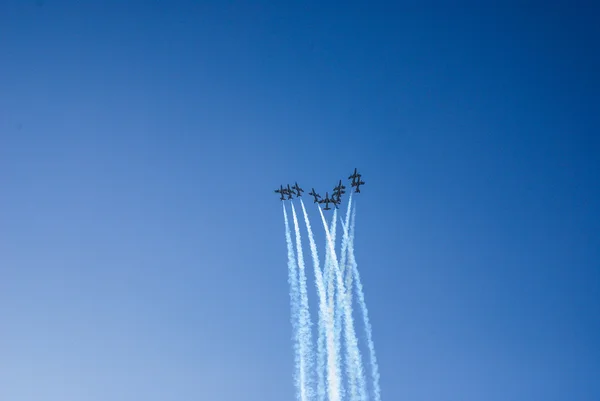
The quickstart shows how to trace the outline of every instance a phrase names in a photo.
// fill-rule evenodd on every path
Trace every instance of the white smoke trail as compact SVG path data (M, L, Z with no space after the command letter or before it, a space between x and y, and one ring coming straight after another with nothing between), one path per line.
M354 254L354 240L355 224L356 208L353 208L352 217L350 228L350 238L348 244L349 262L352 267L352 272L354 276L359 304L362 311L363 319L367 340L370 357L371 371L375 401L381 401L381 391L379 381L380 377L373 339L372 338L372 329L368 315L368 311L365 300L363 288Z
M339 273L343 279L346 268L347 251L348 229L350 218L350 213L352 202L352 194L350 194L345 220L346 224L342 221L341 221L343 232L341 244L341 260L339 264ZM341 343L340 338L341 334L342 316L345 312L345 306L340 295L340 289L338 286L338 296L336 297L335 314L335 330L337 343L341 349ZM350 345L346 339L346 353L347 379L349 388L352 388L357 385L357 378L353 371L348 370L351 362L351 354ZM351 287L345 286L347 294L346 296L349 296L351 292ZM352 313L351 309L349 313Z
M328 313L332 320L331 319L332 327L331 325L332 333L333 336L333 321L334 317L333 310L330 306L330 302L329 299L332 292L330 276L330 253L329 248L327 245L325 248L325 257L323 267L323 281L326 297L326 305ZM337 355L334 349L328 349L328 355L331 356ZM333 226L333 220L332 222L332 228ZM333 228L329 230L332 231Z
M349 198L345 221L341 223L343 231L343 239L342 243L341 258L340 269L342 276L343 280L345 275L345 287L347 291L347 295L348 299L347 302L351 305L353 304L352 281L352 270L351 266L347 266L348 246L349 236L350 216L350 212L352 208L352 196L353 192L351 192Z
M347 295L349 299L350 304L352 304L353 299L352 284L352 267L349 261L347 263L346 269L345 286L347 291ZM344 230L348 230L349 232L349 228L350 224L346 225L343 220L342 222L341 220L342 229ZM349 254L349 246L348 244L348 249L346 253ZM349 235L348 241L350 241L350 237Z
M318 253L311 226L303 201L300 200L308 235L315 275L315 282L319 299L318 320L317 366L317 393L318 401L325 401L327 394L325 379L332 385L329 388L330 397L336 393L335 387L337 386L336 380L337 376L334 360L332 357L329 365L329 369L326 370L326 363L327 353L326 344L329 343L333 344L333 330L329 330L330 326L329 323L330 317L327 307L327 302L326 291L323 274L320 268ZM331 347L329 354L333 356L335 350Z
M329 248L327 248L323 274L318 267L318 258L317 249L312 232L304 204L302 202L302 208L304 212L304 216L309 234L309 238L313 260L315 267L315 276L319 293L320 303L320 309L324 322L325 339L326 343L323 347L327 349L327 392L329 396L329 401L341 401L341 396L340 387L341 383L339 366L337 362L337 354L335 348L335 343L333 321L333 308L330 308L327 301L327 280L325 276L329 257ZM320 328L324 327L320 325Z
M310 314L308 300L306 277L302 246L299 226L296 211L292 203L292 213L296 238L297 259L299 276L299 318L298 335L300 359L300 373L301 393L300 397L301 401L306 401L313 396L311 375L312 371L313 361Z
M331 255L330 264L330 268L334 271L335 275L338 292L337 293L341 300L342 310L344 317L344 332L346 340L348 359L346 362L347 372L350 380L356 382L356 386L351 382L350 392L351 400L366 400L366 395L363 369L358 342L355 331L352 313L352 306L347 302L348 298L344 283L341 276L333 243L322 210L319 208L323 224L325 229L328 246Z
M330 233L331 242L334 244L333 251L331 251L328 245L329 241L326 237L326 276L328 300L328 306L332 319L331 324L333 325L334 339L334 353L337 372L340 372L339 390L341 399L343 399L345 395L345 391L341 377L342 366L341 339L341 325L336 323L341 317L340 309L336 302L335 295L336 286L335 283L335 274L336 270L332 265L332 261L335 256L335 248L337 228L337 208L333 210L333 215L329 231Z
M326 238L325 250L326 248L324 268L323 275L324 273L325 286L329 302L333 305L333 298L334 284L332 280L332 271L330 268L330 260L331 256L328 245L327 239ZM337 214L337 210L334 210L332 219L329 231L334 245L336 241L336 234L337 228L336 224Z
M342 224L343 234L342 240L341 251L340 271L343 277L345 275L346 269L348 238L348 231L350 220L350 212L352 204L352 193L351 191L349 198L346 214L345 220L345 224ZM347 287L348 291L351 289Z
M284 204L283 206L283 210L285 226L285 233L287 246L288 264L288 282L290 286L291 319L293 334L292 336L293 340L295 367L294 376L294 381L296 388L298 398L302 401L301 396L304 392L301 379L301 363L300 361L301 357L299 345L298 329L299 307L299 294L296 264L287 213Z

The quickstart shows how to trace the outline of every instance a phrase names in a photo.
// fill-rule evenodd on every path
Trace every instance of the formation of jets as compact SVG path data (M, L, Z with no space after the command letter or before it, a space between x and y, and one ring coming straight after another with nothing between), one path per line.
M274 190L275 193L279 193L280 195L280 200L289 200L293 198L293 195L300 196L303 191L297 184L293 187L291 189L289 183L285 189L281 184L279 189ZM296 193L296 187L298 191Z
M328 204L333 204L336 209L341 202L341 198L345 192L346 186L342 185L342 181L340 178L338 185L333 188L331 198L328 191L323 199L313 188L308 194L314 198L314 203L325 204L324 210L331 210ZM293 199L293 196L300 197L304 191L296 182L292 187L289 183L285 189L281 184L280 188L273 191L280 194L280 199L281 201ZM358 173L355 167L354 173L347 178L351 181L351 185L355 190L356 193L360 193L360 186L366 183L360 179L362 175Z

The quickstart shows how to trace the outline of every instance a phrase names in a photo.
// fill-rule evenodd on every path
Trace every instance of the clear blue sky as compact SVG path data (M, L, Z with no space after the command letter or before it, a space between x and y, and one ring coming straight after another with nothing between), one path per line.
M356 253L372 318L384 400L461 401L599 400L600 390L600 181L598 9L587 5L524 3L473 9L458 3L394 6L389 2L351 3L238 1L4 1L0 2L0 399L15 401L293 400L294 396L285 244L281 206L272 189L292 181L323 191L358 167L367 183L357 202Z

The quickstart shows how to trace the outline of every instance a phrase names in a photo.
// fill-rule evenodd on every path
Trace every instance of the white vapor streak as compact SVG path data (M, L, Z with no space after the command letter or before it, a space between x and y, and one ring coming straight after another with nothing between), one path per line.
M342 303L342 299L340 295L340 290L338 287L338 295L336 299L335 314L335 322L336 344L341 348L341 334L342 316L344 312L344 306ZM342 277L346 268L346 252L348 236L347 229L343 229L343 232L341 244L341 261L339 265L339 270ZM348 385L350 388L354 386L356 382L356 377L352 374L348 374ZM352 199L352 194L351 193L346 214L346 221L349 221L350 211ZM347 361L350 361L350 352L348 348L348 341L346 341L346 365L349 366ZM349 292L351 290L346 287ZM343 227L343 221L342 223L342 229ZM334 240L334 246L335 244L335 238Z
M357 385L350 388L351 400L357 400L360 392L360 399L365 401L366 397L364 386L360 386L365 382L362 379L363 375L361 358L352 315L352 308L347 301L348 299L344 283L341 276L340 271L335 252L334 244L331 238L322 210L319 209L326 233L327 241L331 257L330 261L331 267L334 271L338 288L338 293L343 306L345 328L344 332L347 344L349 356L347 362L349 377L353 376L359 379Z
M309 309L305 268L300 232L296 211L292 203L292 213L295 231L296 239L297 258L299 275L299 320L298 333L300 360L300 373L301 393L300 397L301 401L306 401L312 397L312 390L310 374L312 371L312 365L313 357L312 352L311 329L310 313Z
M330 261L331 255L326 238L326 250L324 268L324 273L325 286L329 302L333 308L333 296L334 284L331 279L332 277L332 271L330 268ZM334 245L336 241L336 234L337 228L336 224L337 214L337 210L334 210L332 219L329 231Z
M330 317L327 308L327 303L325 285L323 279L323 273L320 268L318 253L311 226L303 201L300 200L308 235L315 275L315 281L319 298L318 321L317 365L317 376L318 380L317 387L317 393L318 401L325 401L327 393L325 386L326 371L325 362L327 355L325 346L328 339L333 340L333 330L328 330ZM328 381L331 385L330 390L330 396L336 391L331 388L335 386L335 365L332 363L327 371L329 374ZM333 350L331 349L331 355Z
M332 258L335 257L335 249L333 251L333 255L328 245L329 241L326 237L326 256L328 256L326 263L327 271L326 277L328 294L328 305L330 313L334 336L334 353L337 372L340 378L339 385L340 398L344 398L345 391L341 377L342 365L341 342L341 326L336 323L340 315L339 310L336 306L335 295L335 287L336 289L334 278L335 270L332 265ZM331 240L335 247L337 227L337 208L333 210L333 215L329 230L330 234Z
M334 391L329 395L330 401L340 401L343 397L344 392L343 385L341 378L341 365L340 354L339 335L335 332L334 319L335 314L333 293L334 289L333 274L331 263L332 258L335 257L335 250L331 253L329 246L325 246L325 278L327 298L327 313L328 317L327 324L327 329L332 335L327 338L327 359L329 368L331 371L331 376L335 383L332 389ZM333 241L335 241L337 211L333 210L333 218L331 222L331 231L333 237ZM318 207L320 212L327 231L327 224L320 207ZM331 238L326 241L327 244Z
M300 372L300 358L301 358L298 340L298 328L299 306L298 308L299 299L298 278L297 276L296 265L287 213L284 204L283 206L283 210L285 226L285 233L287 246L288 264L288 282L290 286L291 318L293 333L294 356L295 364L294 380L297 392L297 397L300 398L303 391Z
M352 305L353 298L352 293L352 270L350 266L347 266L348 247L349 235L350 218L350 214L352 203L352 191L349 197L349 201L346 216L345 223L342 221L343 235L344 240L342 244L342 260L340 268L342 272L342 277L345 274L346 279L345 282L349 304Z
M349 198L346 214L345 220L345 224L342 224L343 232L341 251L340 271L343 277L346 271L347 251L348 234L348 230L350 219L350 213L352 202L352 193L351 191ZM347 290L351 292L349 287Z
M356 365L357 361L352 358L360 358L358 347L358 340L355 338L346 338L346 370L348 378L348 387L357 389L353 394L355 398L357 390L362 395L365 393L366 383L362 374L362 363L360 370ZM349 233L350 213L352 206L352 192L349 197L345 220L342 224L343 232L341 250L341 261L339 267L339 277L342 282L345 270L351 270L346 268L348 240ZM353 315L352 300L352 287L346 284L344 296L344 302L342 305L342 295L338 296L338 302L337 309L344 312L345 317ZM341 313L336 313L336 331L341 323ZM342 293L345 289L338 287L338 293ZM346 330L346 337L348 337L348 331Z
M349 263L351 264L357 291L358 302L362 311L363 319L367 340L370 357L371 370L373 385L373 389L375 397L375 401L381 401L381 391L379 381L380 377L373 339L372 338L372 329L369 318L362 285L354 253L354 242L355 222L356 208L353 209L350 231L349 250L348 248L349 258Z
M352 287L352 266L351 266L349 261L347 262L348 266L346 266L346 277L345 284L349 301L352 305L353 296ZM341 223L343 231L344 230L348 230L349 232L349 228L350 224L345 224L342 220ZM348 243L348 249L346 253L349 254L350 250L350 246ZM351 241L350 234L349 235L348 241Z

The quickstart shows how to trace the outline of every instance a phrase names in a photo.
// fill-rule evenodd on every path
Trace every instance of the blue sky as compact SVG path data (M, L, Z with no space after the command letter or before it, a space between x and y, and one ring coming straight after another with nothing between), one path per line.
M372 319L384 400L587 400L600 399L600 140L598 136L598 10L588 5L507 3L503 6L473 8L460 3L392 6L386 2L277 2L109 1L86 2L45 0L0 2L0 356L0 398L15 401L212 399L216 401L294 399L285 244L281 206L272 190L293 180L323 192L358 167L367 182L357 204L356 254Z

